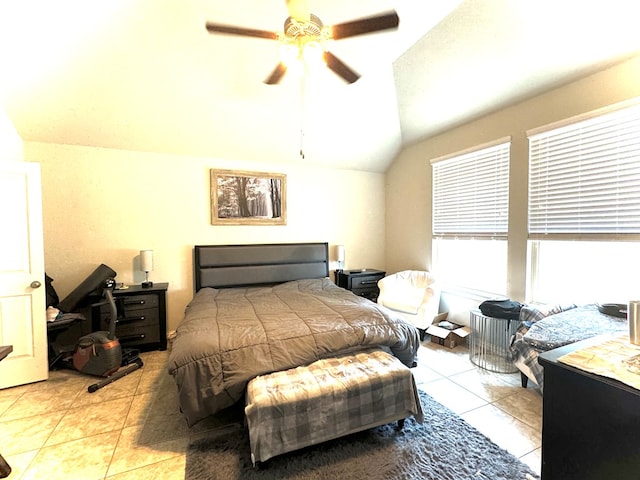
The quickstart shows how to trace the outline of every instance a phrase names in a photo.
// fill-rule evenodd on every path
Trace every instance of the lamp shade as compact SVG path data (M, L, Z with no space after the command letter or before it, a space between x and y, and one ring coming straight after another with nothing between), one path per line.
M337 245L336 248L336 257L338 262L344 262L345 260L345 249L344 245Z
M153 250L140 250L140 265L142 271L147 272L153 271Z

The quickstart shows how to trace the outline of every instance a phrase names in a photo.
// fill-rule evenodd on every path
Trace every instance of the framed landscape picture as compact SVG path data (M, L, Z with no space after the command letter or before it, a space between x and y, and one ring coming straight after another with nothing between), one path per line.
M286 225L286 175L282 174L244 171L210 169L211 184L211 223L215 225Z

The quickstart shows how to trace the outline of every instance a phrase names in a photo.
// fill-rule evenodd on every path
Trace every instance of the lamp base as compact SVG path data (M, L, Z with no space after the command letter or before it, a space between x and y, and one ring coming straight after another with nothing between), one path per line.
M149 288L153 286L153 282L149 281L145 281L141 283L141 287L144 288Z

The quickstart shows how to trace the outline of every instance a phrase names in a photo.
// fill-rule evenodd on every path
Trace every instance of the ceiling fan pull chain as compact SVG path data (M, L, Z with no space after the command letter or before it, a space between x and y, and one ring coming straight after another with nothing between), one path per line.
M300 81L300 98L301 96L300 105L300 148L299 152L301 159L305 159L304 148L304 134L305 106L305 80L303 75Z

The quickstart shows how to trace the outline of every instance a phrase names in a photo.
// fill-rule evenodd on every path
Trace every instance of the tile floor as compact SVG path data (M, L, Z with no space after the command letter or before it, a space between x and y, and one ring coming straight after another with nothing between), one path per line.
M0 391L0 452L14 469L8 479L60 479L167 480L184 478L185 454L189 440L221 426L214 421L204 421L189 429L178 412L175 386L165 367L168 352L149 352L141 354L145 364L143 368L92 394L86 388L96 380L69 370L53 371L47 381ZM495 374L477 368L469 361L467 348L462 346L452 350L432 344L427 339L419 350L419 365L413 371L420 388L461 416L499 445L519 457L535 471L540 471L541 420L542 400L537 388L521 389L519 374Z

